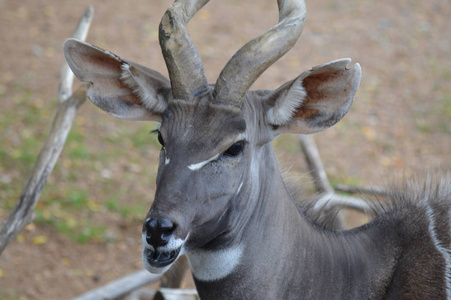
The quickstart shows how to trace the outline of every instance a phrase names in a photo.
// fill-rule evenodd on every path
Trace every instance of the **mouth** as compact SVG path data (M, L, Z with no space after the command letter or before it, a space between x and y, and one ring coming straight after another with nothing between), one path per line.
M153 249L145 248L143 251L143 257L148 264L153 268L162 268L168 266L174 262L177 258L180 252L182 247L172 250L166 250L162 251L157 249Z

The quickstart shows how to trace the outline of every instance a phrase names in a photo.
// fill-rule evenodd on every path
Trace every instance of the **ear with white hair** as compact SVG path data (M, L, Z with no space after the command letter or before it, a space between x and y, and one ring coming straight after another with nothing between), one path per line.
M266 112L266 122L274 128L276 135L284 133L294 133L307 134L321 131L332 126L344 117L348 111L352 103L360 82L361 74L361 69L358 63L348 70L347 66L352 61L349 59L341 59L315 67L310 70L303 73L295 79L285 84L271 94L267 100L268 109Z
M161 121L161 115L167 107L168 99L170 95L170 81L159 73L155 71L134 63L123 60L112 53L89 44L75 39L69 39L64 44L63 48L67 63L79 80L92 83L92 87L88 92L88 98L98 107L112 116L123 119L132 120L144 120Z

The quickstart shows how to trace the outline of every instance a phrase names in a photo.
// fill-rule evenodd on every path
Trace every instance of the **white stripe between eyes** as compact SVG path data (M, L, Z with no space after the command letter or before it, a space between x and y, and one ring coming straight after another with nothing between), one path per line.
M210 162L216 160L219 156L219 154L218 154L213 157L205 161L194 164L189 165L188 167L189 169L194 171L199 169L201 168Z

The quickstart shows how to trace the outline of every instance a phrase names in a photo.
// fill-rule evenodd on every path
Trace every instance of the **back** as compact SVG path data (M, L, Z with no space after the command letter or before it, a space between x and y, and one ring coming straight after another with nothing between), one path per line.
M401 250L393 276L386 295L386 299L451 299L451 228L450 224L451 208L451 179L449 175L440 177L429 176L423 181L417 180L405 181L402 187L397 189L392 189L394 192L386 198L378 201L374 208L374 212L377 216L375 222L388 218L396 222L396 227L391 229L397 231Z

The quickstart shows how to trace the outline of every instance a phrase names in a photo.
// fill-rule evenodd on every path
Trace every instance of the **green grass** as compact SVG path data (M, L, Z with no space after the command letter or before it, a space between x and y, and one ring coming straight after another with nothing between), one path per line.
M68 192L67 196L55 194L49 194L41 199L35 210L36 217L35 222L38 224L48 224L54 227L57 231L70 238L75 242L79 243L98 242L110 242L111 240L107 225L97 223L94 219L94 214L100 213L103 208L91 199L86 191L75 190Z
M87 194L85 191L74 191L76 192L72 192L67 198L66 203L69 205L67 206L72 206L78 209L82 209L86 207L88 203L88 199Z
M78 243L85 244L91 242L107 242L107 233L108 231L106 226L95 224L88 220L83 222L85 224L78 224L78 226L75 226L71 223L66 221L60 222L56 225L58 231L69 237L74 241Z
M105 202L105 206L108 210L113 211L118 211L118 205L119 207L118 199L116 197L112 197Z
M117 198L115 197L109 199L105 202L105 206L109 211L114 212L120 214L123 219L130 222L134 222L139 221L143 219L147 213L149 209L149 205L146 203L142 203L120 204Z
M77 146L70 150L68 154L69 157L75 159L89 159L90 156L88 152L84 147L83 145L77 145Z
M331 186L334 187L338 184L342 184L359 187L357 186L362 186L365 182L362 178L358 177L349 176L344 174L336 175L332 175L328 174L328 176Z
M19 293L20 292L14 291L9 291L5 290L2 288L0 288L0 299L18 300L21 299Z
M149 207L148 207L144 205L137 204L133 204L135 205L125 205L118 208L118 210L122 217L130 221L138 221L143 219L147 213Z
M440 133L451 134L451 94L445 94L440 100L432 102L429 108L425 111L417 112L414 116L414 122L415 128L419 131L423 133Z
M35 210L37 226L49 225L61 234L66 236L76 243L103 242L116 242L115 234L109 229L112 216L120 216L125 224L141 223L150 207L149 195L153 194L158 162L154 158L160 147L156 135L149 134L157 125L146 122L125 122L113 128L105 122L119 122L114 119L93 113L94 107L85 104L77 115L62 152L43 190ZM0 101L8 104L7 111L0 119L0 210L4 215L14 207L30 172L44 143L56 111L56 99L41 99L21 82L0 87ZM102 176L107 168L112 177ZM130 168L132 164L139 167ZM131 192L131 182L134 188Z

